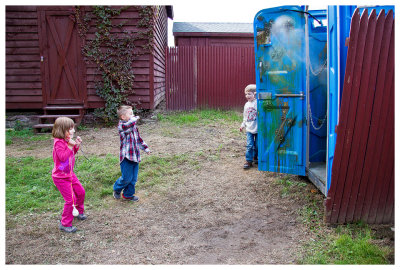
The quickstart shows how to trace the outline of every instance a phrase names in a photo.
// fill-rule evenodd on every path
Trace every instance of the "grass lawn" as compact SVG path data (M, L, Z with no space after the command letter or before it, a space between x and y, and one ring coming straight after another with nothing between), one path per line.
M280 190L281 197L302 196L306 197L307 203L303 206L299 212L299 217L312 235L310 239L303 247L304 253L298 263L305 264L337 264L341 265L346 264L389 264L389 258L393 255L393 251L390 247L376 245L372 242L376 239L371 230L370 226L362 222L344 225L338 225L334 227L329 226L324 223L324 211L319 200L321 200L323 196L316 196L312 193L305 193L299 189L305 183L294 181L290 175L277 179L275 183Z
M53 167L53 163L52 158L36 159L31 157L19 158L15 158L7 157L6 162L6 211L11 214L53 211L59 211L63 205L59 192L53 183L51 176L51 171ZM78 159L74 170L84 186L86 193L86 202L94 207L107 207L103 197L109 196L112 191L112 187L115 181L120 175L119 158L109 155L102 157L91 156L88 160L81 156ZM138 189L144 189L150 192L153 188L159 192L175 181L170 180L179 176L179 167L187 163L194 166L196 162L191 161L184 155L174 155L164 157L150 156L140 163L139 177L142 181L136 185Z
M323 220L324 216L320 201L322 198L309 193L305 194L305 183L297 182L289 176L277 179L275 185L282 197L293 196L307 196L307 202L298 214L304 225L312 236L309 242L304 243L304 252L299 263L304 264L389 264L389 258L393 252L392 248L379 246L374 244L375 236L368 225L361 223L346 225L340 225L334 228L326 225ZM52 158L35 158L30 156L19 158L6 156L6 215L26 215L41 212L58 212L63 206L63 202L51 178L51 172L53 165ZM86 191L86 201L93 207L108 207L107 201L112 191L112 185L120 175L119 161L118 157L110 155L100 156L89 156L88 159L80 155L76 162L75 172L80 180L81 178ZM159 156L147 156L140 165L138 188L146 192L154 192L161 193L166 192L170 186L179 183L180 167L187 166L193 170L197 170L199 162L195 153L191 156L184 154L167 154ZM241 114L237 112L230 112L214 110L200 110L188 113L177 113L161 114L157 116L159 122L170 124L171 128L188 125L204 125L212 123L233 122L239 127L241 120ZM29 140L49 140L49 134L33 135L32 130L6 131L6 145L11 145L16 138L29 138Z

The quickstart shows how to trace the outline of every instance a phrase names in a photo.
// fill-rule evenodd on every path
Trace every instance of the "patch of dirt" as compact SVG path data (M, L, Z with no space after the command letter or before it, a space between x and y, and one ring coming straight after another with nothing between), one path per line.
M256 167L246 171L242 169L244 161L245 136L233 131L238 129L239 125L230 124L206 125L181 128L164 125L158 122L147 122L138 126L142 136L152 150L152 155L164 156L172 154L191 153L204 153L198 156L200 170L192 171L183 169L180 181L165 193L145 195L143 190L138 190L138 196L142 199L137 203L117 201L112 198L112 189L110 185L110 196L107 200L109 209L95 209L86 204L88 219L84 221L73 221L78 230L76 234L67 234L59 231L57 225L61 213L52 213L6 216L6 264L291 264L296 263L302 244L309 239L307 230L298 218L298 209L305 205L302 196L281 198L275 174L257 171ZM78 131L82 139L85 156L110 154L118 156L119 150L119 138L115 127ZM33 144L20 141L7 147L5 155L18 157L30 155L40 158L51 156L51 141L34 142L35 150L25 150ZM308 182L306 190L314 187Z

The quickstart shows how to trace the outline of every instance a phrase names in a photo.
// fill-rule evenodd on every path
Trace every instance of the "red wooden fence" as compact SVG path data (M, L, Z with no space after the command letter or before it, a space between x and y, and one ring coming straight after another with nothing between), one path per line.
M365 9L361 17L357 8L352 18L341 106L337 131L337 139L332 169L332 183L325 203L326 221L330 223L344 223L362 220L368 223L389 223L394 222L394 24L393 11L388 12L386 16L383 10L378 17L374 9L369 16Z
M239 108L245 105L244 88L249 84L255 84L255 60L253 47L181 47L168 48L166 56L167 60L166 91L166 107L170 110L190 110L198 108L219 108L224 109Z

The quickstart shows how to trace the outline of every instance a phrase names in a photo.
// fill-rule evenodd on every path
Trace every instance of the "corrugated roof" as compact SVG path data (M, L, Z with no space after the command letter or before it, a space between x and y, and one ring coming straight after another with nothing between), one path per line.
M173 33L253 33L253 23L211 23L181 22L173 22Z

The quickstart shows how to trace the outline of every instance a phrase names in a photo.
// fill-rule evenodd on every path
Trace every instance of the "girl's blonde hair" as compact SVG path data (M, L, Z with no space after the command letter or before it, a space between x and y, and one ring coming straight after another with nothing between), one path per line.
M121 106L120 106L117 112L118 118L121 119L122 119L121 116L126 115L129 109L130 111L132 108L131 106L123 105Z
M74 121L71 119L67 117L60 117L56 119L56 120L53 127L52 134L53 137L56 138L64 139L65 137L65 133L74 127Z

